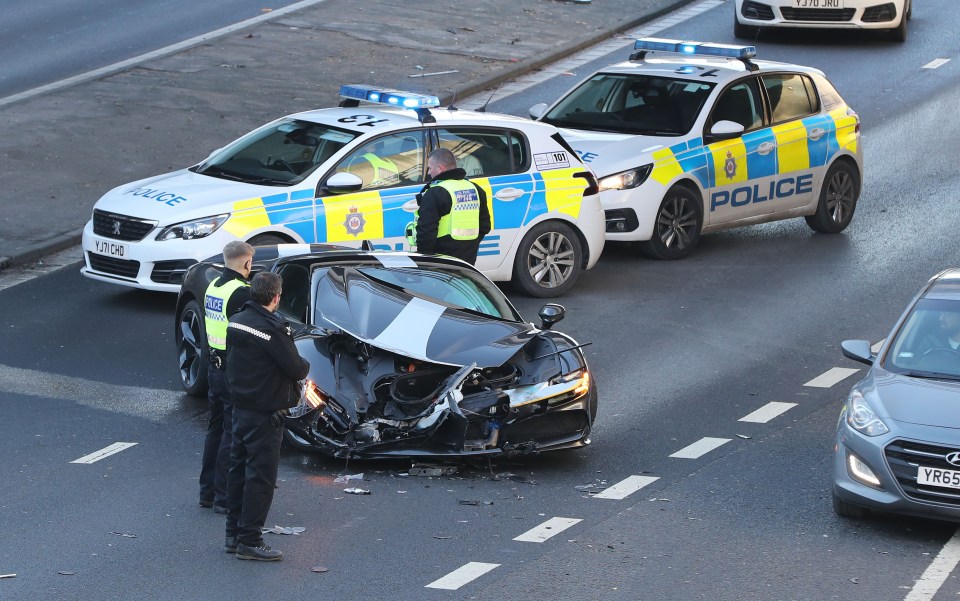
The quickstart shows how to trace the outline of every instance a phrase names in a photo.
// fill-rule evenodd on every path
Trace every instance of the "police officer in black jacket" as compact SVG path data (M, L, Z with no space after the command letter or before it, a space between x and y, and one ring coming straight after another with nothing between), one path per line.
M243 310L230 320L227 332L227 383L234 406L233 421L233 440L227 484L227 517L225 551L235 552L238 559L273 561L282 559L282 552L265 545L261 532L271 505L278 471L279 453L283 435L283 419L287 409L298 402L299 381L308 375L309 365L298 353L288 325L275 314L281 295L282 279L274 273L261 272L252 279L250 292L252 300L245 304Z

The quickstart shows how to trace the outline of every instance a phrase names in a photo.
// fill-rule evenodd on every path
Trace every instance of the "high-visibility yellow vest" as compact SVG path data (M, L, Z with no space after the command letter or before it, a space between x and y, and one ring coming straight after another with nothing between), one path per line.
M367 153L362 156L371 164L374 173L373 180L370 185L377 186L399 183L399 170L394 163L386 159L380 157L372 153Z
M215 283L221 278L216 278L208 287L205 293L204 310L207 339L210 347L221 351L226 350L226 338L228 322L227 309L228 301L233 292L242 287L249 286L248 282L238 279L233 279L219 287Z
M479 237L480 229L480 197L476 187L467 180L449 179L431 183L428 187L438 186L444 188L451 197L451 208L449 213L440 218L438 226L437 238L448 235L455 240L474 240ZM416 233L416 228L419 217L419 209L414 214L414 221L407 225L405 233L409 244L413 246L417 246Z

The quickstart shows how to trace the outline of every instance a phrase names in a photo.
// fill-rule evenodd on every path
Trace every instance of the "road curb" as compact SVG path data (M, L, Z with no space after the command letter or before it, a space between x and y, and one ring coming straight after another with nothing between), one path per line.
M82 236L83 227L59 235L51 239L33 244L16 253L9 257L0 257L0 271L10 268L27 264L48 255L80 244Z

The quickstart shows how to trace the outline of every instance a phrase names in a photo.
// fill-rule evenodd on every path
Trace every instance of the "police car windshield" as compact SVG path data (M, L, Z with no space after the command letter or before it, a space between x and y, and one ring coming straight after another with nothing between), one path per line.
M430 270L415 268L362 267L358 269L363 275L382 283L401 289L408 294L430 300L454 308L510 321L516 321L517 316L497 288L484 278L470 271L433 265Z
M579 86L543 117L542 121L562 128L621 133L634 135L679 136L689 132L715 84L711 83L640 74L611 74L599 73Z
M213 154L208 160L195 169L196 173L247 183L278 186L287 186L301 182L329 158L355 138L357 134L320 124L292 119L285 119L257 129Z
M928 298L919 301L895 337L884 359L883 367L892 372L918 377L952 379L960 378L960 301Z

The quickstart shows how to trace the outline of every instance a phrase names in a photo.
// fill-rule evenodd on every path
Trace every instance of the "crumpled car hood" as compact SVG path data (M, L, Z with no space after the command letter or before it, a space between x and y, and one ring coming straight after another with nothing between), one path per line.
M365 276L354 268L337 267L329 269L319 282L315 300L318 318L373 346L417 360L449 365L462 366L475 363L479 368L501 366L532 338L536 330L532 324L505 321L449 307L430 300L414 296Z

